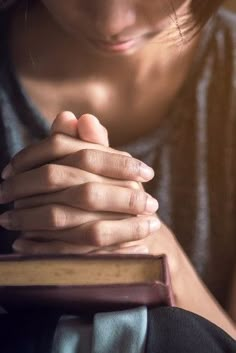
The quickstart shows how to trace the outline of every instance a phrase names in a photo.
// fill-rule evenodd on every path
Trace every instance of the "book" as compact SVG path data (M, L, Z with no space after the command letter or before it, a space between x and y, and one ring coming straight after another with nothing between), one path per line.
M0 257L0 305L8 311L12 310L50 308L58 309L67 312L100 311L125 309L141 305L146 305L150 307L162 305L173 305L173 295L171 287L168 265L166 256L138 255L104 255L88 256L84 255L52 256L31 256L9 255Z

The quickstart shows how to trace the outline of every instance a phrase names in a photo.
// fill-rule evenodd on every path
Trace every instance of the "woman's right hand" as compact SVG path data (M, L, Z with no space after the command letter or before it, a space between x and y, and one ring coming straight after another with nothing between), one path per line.
M7 192L6 201L19 200L15 203L18 210L7 212L8 222L5 227L9 229L22 230L24 238L34 240L69 242L75 245L74 251L86 252L113 245L142 238L157 230L160 224L156 216L152 216L157 209L158 205L151 197L138 187L140 181L148 181L153 175L153 171L142 163L130 157L126 154L109 148L105 146L78 141L62 134L58 134L46 140L19 153L12 161L15 175L5 181L2 186ZM53 163L42 165L56 159ZM148 173L142 173L142 169Z

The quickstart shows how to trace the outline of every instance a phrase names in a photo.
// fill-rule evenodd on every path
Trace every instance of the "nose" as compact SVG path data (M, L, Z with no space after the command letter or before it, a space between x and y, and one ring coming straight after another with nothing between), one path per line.
M96 5L100 4L100 6L93 7L93 18L90 18L95 26L97 32L106 40L116 40L116 38L122 38L122 35L125 35L126 31L136 23L136 10L134 5L132 5L130 1L124 0L108 0L100 2L98 0ZM94 6L96 1L94 0Z

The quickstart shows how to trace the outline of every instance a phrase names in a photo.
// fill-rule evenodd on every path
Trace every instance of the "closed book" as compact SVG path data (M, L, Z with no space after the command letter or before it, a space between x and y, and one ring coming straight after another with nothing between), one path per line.
M142 255L104 255L88 256L84 255L52 256L38 256L34 257L14 255L0 256L0 306L8 311L26 309L54 308L68 312L99 311L127 309L140 305L151 307L162 305L173 306L173 297L167 260L165 255L158 256Z

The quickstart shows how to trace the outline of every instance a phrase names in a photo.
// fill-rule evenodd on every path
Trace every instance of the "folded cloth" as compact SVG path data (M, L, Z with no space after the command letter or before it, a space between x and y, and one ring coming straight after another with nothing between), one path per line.
M122 353L144 353L147 330L147 308L143 306L134 309L102 313L98 313L94 315L93 321L86 318L75 316L62 316L59 321L54 337L52 353L119 353L122 349Z
M118 353L122 351L122 353L144 353L145 349L145 344L147 332L147 308L144 306L134 309L114 312L104 313L97 313L94 318L93 334L92 349L91 353Z
M56 329L53 341L52 353L91 353L92 330L93 326L92 325L92 319L85 317L63 315L61 316Z

